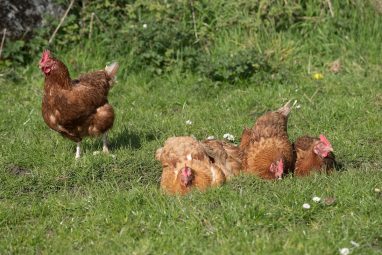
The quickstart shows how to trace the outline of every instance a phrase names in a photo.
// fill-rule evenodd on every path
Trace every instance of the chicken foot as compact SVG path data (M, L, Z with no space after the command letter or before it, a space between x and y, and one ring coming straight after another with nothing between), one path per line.
M109 145L108 140L107 133L104 133L102 137L103 143L103 148L102 152L106 154L109 154ZM81 148L80 146L81 142L77 142L76 147L75 159L78 160L81 156ZM95 155L101 154L100 153L100 151L96 151L92 154Z
M103 138L103 153L108 154L109 154L109 150L108 145L109 145L108 140L107 133L106 131L103 135L102 140Z
M104 154L108 154L110 153L109 150L109 145L107 132L106 132L102 135L103 147L102 151ZM95 151L94 150L93 155L97 155L101 153L100 151ZM114 155L110 155L113 157L114 157Z

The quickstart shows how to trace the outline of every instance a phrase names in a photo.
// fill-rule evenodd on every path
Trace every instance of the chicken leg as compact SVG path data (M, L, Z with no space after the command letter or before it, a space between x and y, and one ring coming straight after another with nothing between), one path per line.
M102 152L105 154L109 154L109 145L107 132L106 132L102 135L103 147ZM100 151L95 151L94 150L93 155L97 155L101 153ZM114 157L114 155L110 155L113 157Z
M103 138L103 153L108 154L109 154L109 150L108 146L109 146L107 133L106 131L103 135L102 140Z
M81 150L80 146L81 142L77 142L76 146L76 150L75 159L78 160L79 159L81 154Z

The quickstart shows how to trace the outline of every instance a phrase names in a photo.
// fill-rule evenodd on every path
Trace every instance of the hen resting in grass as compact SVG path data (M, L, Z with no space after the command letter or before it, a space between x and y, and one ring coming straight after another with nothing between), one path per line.
M266 113L258 118L252 129L245 128L242 135L240 147L244 172L255 174L265 179L280 179L284 173L288 173L291 167L292 159L292 145L288 139L287 128L287 124L288 116L291 110L290 101L288 103L276 111Z
M155 158L161 162L162 164L161 188L168 194L177 194L184 195L194 188L203 191L210 187L218 186L224 183L226 178L223 171L218 165L214 164L202 143L191 137L171 137L165 141L164 146L156 150Z
M74 157L79 158L81 153L80 148L80 143L85 136L96 136L103 135L103 150L106 154L108 150L107 131L112 128L114 120L114 111L112 107L108 102L107 97L108 93L118 69L118 64L114 63L102 70L97 71L81 75L78 79L72 80L69 74L67 67L59 60L53 57L50 51L45 50L38 65L45 76L44 87L44 93L42 103L42 113L45 123L52 129L58 132L65 137L77 143L76 156Z
M332 171L336 164L332 146L328 139L322 134L318 137L320 138L305 136L298 138L294 144L294 159L295 157L294 175L299 176L304 176L308 175L313 171L322 171L328 173Z

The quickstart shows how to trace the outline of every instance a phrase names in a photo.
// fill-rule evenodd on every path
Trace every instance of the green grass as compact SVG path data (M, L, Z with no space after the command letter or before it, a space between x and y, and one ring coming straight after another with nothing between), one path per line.
M121 64L118 81L110 92L109 100L117 115L114 127L110 133L112 157L92 154L101 148L100 139L86 139L83 144L83 157L78 161L74 160L75 144L48 129L40 116L43 78L35 63L15 71L8 80L0 76L0 228L0 254L236 254L339 254L339 248L348 247L352 254L382 254L382 194L374 192L375 188L382 189L382 57L380 43L382 25L373 20L358 24L356 19L350 26L354 28L347 39L318 33L317 37L304 38L289 31L267 34L246 34L236 30L226 31L215 42L214 56L229 52L240 42L256 45L263 52L274 49L273 62L279 61L285 79L269 79L239 82L235 84L213 81L190 72L175 71L158 77L144 71L131 74L127 68L133 60L113 55ZM161 166L154 158L155 151L169 136L194 135L200 140L212 135L222 139L224 133L233 133L238 144L243 127L252 125L256 116L281 106L289 99L296 99L301 107L292 109L288 125L291 141L303 134L316 135L325 134L332 143L339 162L343 163L343 169L329 176L315 175L305 178L288 178L275 182L264 181L252 176L238 176L224 186L201 193L196 191L184 197L166 196L159 189ZM83 71L102 67L109 60L97 43L83 48L75 47L70 51L57 54L68 66L74 76ZM339 56L342 62L342 71L334 75L328 71L328 64ZM332 205L312 202L312 196L336 198ZM321 72L325 77L321 80L312 80L312 72ZM303 209L304 202L312 205L309 210ZM351 241L358 243L359 247L352 246ZM191 119L192 125L184 124Z

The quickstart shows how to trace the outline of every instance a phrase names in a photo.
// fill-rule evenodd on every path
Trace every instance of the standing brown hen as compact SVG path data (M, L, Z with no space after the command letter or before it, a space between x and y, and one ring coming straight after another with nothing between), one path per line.
M336 164L332 146L328 139L324 135L320 134L319 138L314 137L304 136L298 138L294 144L294 152L295 162L294 171L294 175L299 176L304 176L308 175L313 171L323 171L328 173L332 171L335 165Z
M207 154L203 145L195 139L191 137L172 137L167 139L163 147L157 149L155 158L161 162L163 169L161 179L161 187L166 193L183 195L195 188L203 191L210 187L218 186L224 183L225 180L225 176L221 168L213 163Z
M69 74L67 67L59 60L53 57L49 50L45 50L39 63L39 67L45 76L44 89L44 93L42 103L42 113L45 123L52 129L58 132L62 135L77 143L76 155L76 159L80 157L81 152L80 147L80 143L85 136L94 136L103 135L103 152L108 153L107 131L113 126L114 118L114 111L107 99L108 92L118 69L118 64L114 63L102 70L81 75L78 79L72 80Z
M268 112L258 118L251 130L247 129L244 129L241 140L240 148L242 157L243 171L246 172L255 174L265 179L278 179L282 177L283 173L287 173L291 167L292 157L292 145L288 139L287 128L287 124L288 116L291 110L290 102L289 102L275 112Z

